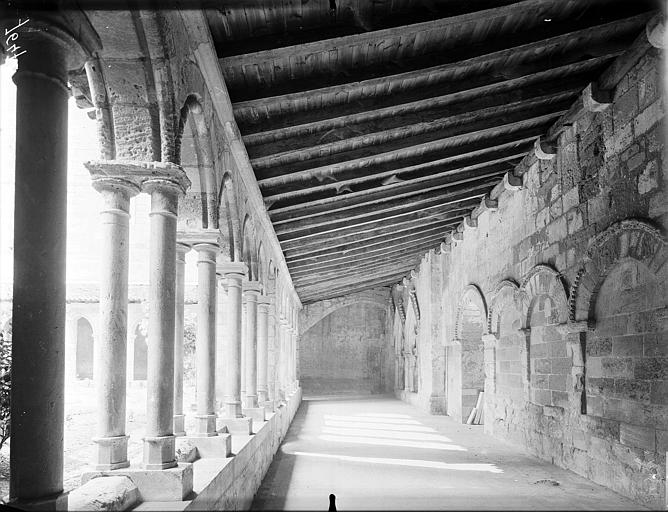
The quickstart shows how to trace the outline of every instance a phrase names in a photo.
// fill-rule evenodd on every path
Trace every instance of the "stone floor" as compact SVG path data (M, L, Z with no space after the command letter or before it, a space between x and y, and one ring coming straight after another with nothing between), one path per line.
M484 434L481 426L460 425L448 417L428 415L399 400L375 395L363 397L321 397L305 398L254 500L252 510L328 510L328 494L335 493L337 510L428 510L464 509L645 510L642 506L568 471L549 464Z

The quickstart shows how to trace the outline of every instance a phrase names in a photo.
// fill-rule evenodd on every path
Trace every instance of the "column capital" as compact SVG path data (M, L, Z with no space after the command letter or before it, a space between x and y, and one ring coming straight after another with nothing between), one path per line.
M250 280L242 282L242 288L243 294L249 297L254 297L257 299L262 289L262 284L258 281L253 281Z
M191 246L189 244L181 242L180 240L177 240L176 244L177 260L179 259L183 260L185 258L185 254L191 250Z
M217 264L216 272L226 277L236 277L241 278L246 275L248 270L246 264L242 262L226 262Z
M202 249L198 249L198 245L204 249L202 250L219 250L221 236L219 230L197 230L199 231L185 232L181 231L177 233L177 238L179 242L190 245L193 249L197 251ZM209 249L202 246L213 246L213 249Z
M287 328L288 324L289 324L288 320L284 317L281 316L279 319L279 324L280 322L281 327Z
M181 166L168 162L146 162L126 160L92 160L84 163L94 180L100 178L118 178L131 183L148 193L156 189L167 187L176 189L180 194L184 194L191 184L189 179Z

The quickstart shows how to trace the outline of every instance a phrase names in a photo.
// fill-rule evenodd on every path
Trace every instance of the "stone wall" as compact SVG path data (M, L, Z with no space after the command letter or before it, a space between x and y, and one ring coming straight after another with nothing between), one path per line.
M393 349L388 343L389 337L386 331L389 289L383 288L319 302L307 305L300 316L299 375L300 384L306 394L379 393L391 391L393 386L392 377L394 373Z
M447 413L464 420L471 406L464 393L472 384L466 372L482 350L484 364L485 432L527 448L539 457L576 472L648 506L661 509L665 503L666 452L668 445L668 256L664 234L668 225L668 167L665 161L665 107L662 93L660 52L650 48L613 90L612 105L597 113L580 109L559 134L555 157L540 161L532 152L513 171L522 181L521 187L500 184L491 194L499 207L481 212L474 227L468 226L438 252L428 252L414 272L399 287L414 286L422 311L439 311L429 317L422 315L416 348L423 373L416 393L397 387L396 395L434 413L434 397L443 394ZM403 344L405 333L397 327L401 313L396 305L392 308L393 344ZM477 331L472 327L475 310L485 321Z

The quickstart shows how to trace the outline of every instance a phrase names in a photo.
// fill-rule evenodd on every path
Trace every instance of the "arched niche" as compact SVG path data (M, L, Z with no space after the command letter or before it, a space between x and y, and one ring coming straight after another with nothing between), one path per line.
M668 387L668 367L665 341L668 337L668 326L666 322L668 307L668 251L666 241L659 231L647 223L633 219L616 223L592 240L581 264L570 294L570 316L575 326L588 326L581 329L585 348L584 366L586 401L585 413L621 423L623 431L639 424L649 437L658 429L665 429L665 420L668 416L668 406L664 390Z
M486 391L493 392L500 397L515 402L519 402L525 398L527 360L526 359L526 341L522 330L522 294L518 284L511 280L503 280L496 286L491 295L488 320L490 335L486 338L493 343L486 343L485 363L486 367ZM492 399L491 393L486 396L487 401Z
M218 201L218 224L221 235L221 251L224 261L239 261L241 258L240 244L241 239L238 214L232 178L230 172L225 172L222 177Z
M488 334L487 311L486 303L481 291L477 286L472 284L465 287L458 302L455 325L455 338L452 343L446 347L446 383L448 399L448 414L465 423L471 411L475 407L479 393L484 390L485 379L483 335Z
M534 267L528 274L521 285L523 317L527 339L527 358L529 362L527 378L530 383L530 399L534 404L567 407L569 400L569 391L571 387L571 376L573 364L572 356L569 352L565 337L566 333L564 329L568 319L567 294L559 273L549 266L540 264Z
M214 164L210 135L204 115L201 97L196 94L191 94L187 97L181 110L177 135L175 143L176 149L176 161L182 166L192 183L191 187L179 208L179 215L184 218L187 227L207 229L217 229L219 225L218 202L218 181Z
M83 317L79 317L76 323L77 334L76 337L76 379L93 379L94 343L93 330L89 321Z
M133 380L147 380L147 333L145 333L140 322L135 326L133 340Z

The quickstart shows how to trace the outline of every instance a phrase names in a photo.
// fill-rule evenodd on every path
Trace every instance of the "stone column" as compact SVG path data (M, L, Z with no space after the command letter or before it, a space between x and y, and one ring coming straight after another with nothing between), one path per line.
M196 344L197 407L195 436L208 437L217 435L216 428L215 399L215 389L216 295L216 255L219 249L218 235L212 233L208 241L196 243L192 246L198 253L198 324Z
M0 29L4 29L1 44L6 48L14 44L21 47L17 52L7 54L18 58L18 70L13 78L17 87L16 112L16 133L13 302L12 307L13 337L11 409L10 500L17 503L46 499L63 491L63 477L65 343L67 168L68 99L67 71L83 65L85 57L72 34L88 37L93 27L83 28L79 19L82 15L74 10L70 23L42 22L39 17L59 17L60 13L45 12L27 13L23 19L14 18L8 8L0 21Z
M127 449L128 437L125 432L126 404L128 276L129 260L129 214L130 198L140 192L139 186L127 179L121 167L115 175L98 171L95 165L88 161L87 166L93 179L93 186L103 197L104 204L101 214L101 235L102 239L100 269L100 315L98 335L94 348L94 376L97 405L97 421L96 434L93 440L96 444L96 452L94 463L96 470L110 470L128 467Z
M248 409L258 409L257 384L257 343L258 327L257 323L258 309L258 300L261 289L261 284L256 281L249 281L244 283L243 292L246 299L246 324L245 337L246 335L245 358L246 399L245 406Z
M228 418L243 418L241 403L241 310L242 280L246 272L246 264L239 262L232 262L219 265L218 270L227 280L229 310L228 308L228 331L223 344L225 351L225 379L223 405L223 417Z
M281 354L280 363L279 379L281 394L281 399L285 400L287 398L288 390L288 376L287 378L288 370L289 358L287 342L288 326L288 320L282 316L279 321L280 345Z
M216 391L216 405L218 410L223 409L224 384L225 368L226 360L228 356L225 352L225 346L226 340L229 330L228 326L229 306L227 279L222 275L217 266L217 276L218 280L217 297L216 336L216 358L215 369L216 377L215 381Z
M176 242L176 226L179 195L184 193L189 183L184 171L179 167L172 164L161 164L153 163L151 177L143 182L143 190L151 194L149 303L147 390L147 423L144 441L144 469L165 469L177 466L175 455L175 437L173 433L174 398L174 348L175 314Z
M173 425L174 435L179 436L185 436L185 417L183 409L183 387L184 365L184 303L185 281L185 255L190 250L190 246L178 241L176 248L176 256L175 313L175 332L174 355L174 418Z
M270 300L268 297L262 296L258 299L258 316L257 339L257 382L258 402L263 405L268 399L268 319Z
M268 318L268 343L269 347L268 354L268 400L275 405L277 396L276 387L276 372L278 365L278 359L279 353L277 346L276 326L277 322L276 317L275 294L270 292L267 297L269 299Z
M240 394L243 406L245 407L246 397L246 365L247 327L247 295L243 294L243 290L248 280L243 280L242 285L241 312L241 339L240 358L241 386Z

